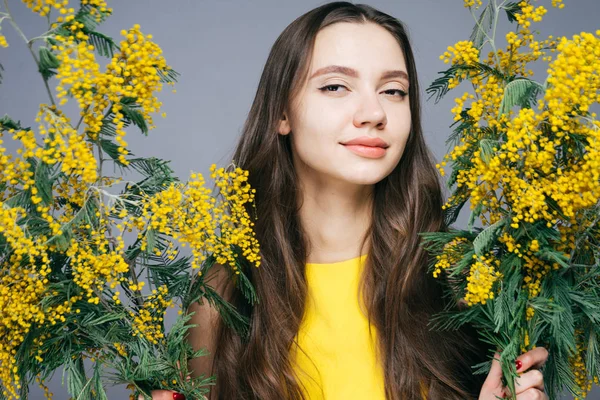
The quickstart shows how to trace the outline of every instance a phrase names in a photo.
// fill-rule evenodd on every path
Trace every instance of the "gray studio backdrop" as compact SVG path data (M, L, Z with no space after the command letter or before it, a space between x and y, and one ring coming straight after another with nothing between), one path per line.
M155 41L163 48L167 62L181 74L176 94L167 88L160 96L167 119L156 117L157 128L146 137L132 130L126 139L137 156L155 156L172 161L171 165L181 179L186 180L192 170L207 175L210 163L223 165L228 163L254 96L261 72L271 46L283 29L299 15L325 2L313 0L196 0L176 0L167 2L163 0L114 0L109 2L115 13L99 30L119 40L119 31L138 23L144 33L153 33ZM473 25L471 16L459 0L374 0L367 3L402 20L407 24L412 39L422 91L445 66L438 58L448 45L467 38ZM25 125L35 127L34 120L37 104L48 101L42 81L25 46L6 21L2 26L10 45L9 49L0 48L0 62L4 67L4 81L0 86L0 115L8 114ZM561 12L548 6L549 11L541 25L543 34L571 35L584 31L594 32L599 28L600 0L565 0L566 8ZM453 95L436 105L424 97L423 122L426 138L438 161L446 151L444 143L452 120ZM8 0L15 18L29 38L43 33L45 19L33 14L19 0ZM61 371L57 371L49 386L57 399L67 399L68 395L61 383ZM128 391L121 386L108 389L110 399L127 399ZM43 399L40 390L33 388L31 399ZM458 224L465 227L469 211L462 214ZM588 399L600 399L600 390L596 387ZM4 144L10 148L12 141L7 137Z

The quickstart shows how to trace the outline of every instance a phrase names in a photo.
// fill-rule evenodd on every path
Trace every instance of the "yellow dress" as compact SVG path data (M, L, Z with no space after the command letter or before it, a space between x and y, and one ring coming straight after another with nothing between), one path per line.
M306 264L308 291L306 315L301 325L297 336L298 344L305 354L294 346L291 353L295 360L300 382L304 386L306 397L311 400L351 400L356 399L385 400L383 370L375 355L376 337L375 327L371 326L371 336L367 317L359 308L358 297L358 288L360 276L367 255L363 255L354 259L328 264Z

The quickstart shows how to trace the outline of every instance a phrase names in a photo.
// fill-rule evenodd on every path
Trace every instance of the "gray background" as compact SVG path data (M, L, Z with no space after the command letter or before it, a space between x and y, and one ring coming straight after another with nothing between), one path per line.
M155 156L172 161L171 166L182 180L186 180L192 170L206 175L210 164L228 164L255 92L261 72L272 44L286 26L303 13L326 2L307 0L204 1L122 0L109 2L115 13L99 30L120 41L119 31L138 23L144 33L152 33L155 41L162 47L168 63L182 74L174 95L167 86L160 97L168 118L155 117L157 127L147 138L132 129L126 138L136 156ZM407 24L412 41L421 85L423 91L446 66L438 58L449 45L468 38L474 22L460 0L374 0L367 3L398 18ZM1 27L10 45L8 49L0 48L0 62L4 67L4 81L0 86L0 116L6 114L36 129L34 120L38 103L48 101L43 84L29 53L21 40L5 20ZM599 28L600 4L599 0L565 0L566 8L560 11L550 7L550 0L541 2L550 10L539 27L544 34L572 36L583 31L594 32ZM437 160L441 160L447 149L444 143L452 123L453 91L437 105L423 97L423 124L426 138ZM45 19L31 13L19 0L8 0L14 17L29 39L44 32ZM57 371L50 385L56 400L69 398L61 384L61 372ZM126 399L128 391L120 387L108 388L110 399ZM67 109L73 119L78 118L72 99ZM545 80L544 68L537 68L535 80ZM506 32L507 19L502 16L498 32ZM596 386L588 399L600 399L600 391ZM458 225L466 225L468 210L461 215ZM35 388L30 398L42 399L41 392ZM5 147L14 148L9 137L5 137Z

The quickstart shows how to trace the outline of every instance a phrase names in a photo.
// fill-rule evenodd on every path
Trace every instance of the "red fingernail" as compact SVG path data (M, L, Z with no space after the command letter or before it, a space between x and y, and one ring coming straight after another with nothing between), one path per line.
M183 394L177 393L173 393L173 400L185 400L185 396Z
M515 361L516 367L517 370L521 369L522 365L522 362L519 360L517 360Z

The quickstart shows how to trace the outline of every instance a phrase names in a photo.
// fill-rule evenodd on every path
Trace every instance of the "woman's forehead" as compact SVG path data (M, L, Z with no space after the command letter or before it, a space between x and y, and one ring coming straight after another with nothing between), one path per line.
M363 74L380 74L393 70L402 70L406 72L405 59L400 45L394 36L384 28L374 23L350 23L344 22L331 25L319 31L316 37L310 66L308 73L309 77L332 66L339 66L349 68L345 72L349 72L351 76ZM330 68L329 72L344 72L341 68L336 70Z

